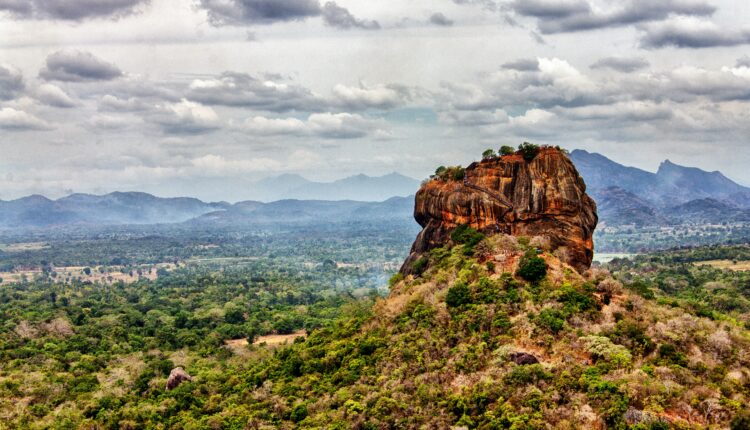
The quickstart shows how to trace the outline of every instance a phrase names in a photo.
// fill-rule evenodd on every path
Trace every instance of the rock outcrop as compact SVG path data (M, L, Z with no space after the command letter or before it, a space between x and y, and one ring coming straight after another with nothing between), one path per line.
M176 368L172 369L168 378L166 385L166 390L170 391L176 388L181 384L186 381L192 381L192 377L181 367Z
M517 236L544 236L563 261L580 271L589 268L593 257L593 233L597 223L596 203L586 194L586 187L583 180L566 154L558 148L543 147L533 159L528 161L519 153L476 162L466 168L462 179L450 178L446 179L434 178L424 184L416 195L414 217L423 228L412 246L411 252L401 269L402 274L411 274L414 263L431 249L448 243L453 229L460 225L468 225L488 235L502 233Z

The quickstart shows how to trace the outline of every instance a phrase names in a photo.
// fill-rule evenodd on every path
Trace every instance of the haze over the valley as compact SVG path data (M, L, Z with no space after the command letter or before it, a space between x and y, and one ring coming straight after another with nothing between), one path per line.
M35 1L0 2L0 200L36 194L57 198L70 194L139 190L161 196L191 196L212 201L250 199L245 188L263 178L294 174L322 183L360 174L382 176L395 172L421 180L439 165L471 161L485 148L528 141L601 153L624 164L655 172L662 160L719 171L738 183L750 186L748 138L750 131L750 3L730 0L529 0L337 1L299 0L123 0L111 2Z

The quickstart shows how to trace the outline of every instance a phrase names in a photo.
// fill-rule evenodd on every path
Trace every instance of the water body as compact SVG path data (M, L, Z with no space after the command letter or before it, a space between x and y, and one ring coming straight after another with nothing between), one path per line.
M632 258L640 254L628 253L595 253L594 258L593 256L593 261L604 264L609 262L616 258Z

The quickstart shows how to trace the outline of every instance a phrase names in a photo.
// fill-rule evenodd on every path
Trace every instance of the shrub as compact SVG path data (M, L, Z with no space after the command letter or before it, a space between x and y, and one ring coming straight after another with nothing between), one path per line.
M496 157L496 153L495 152L493 149L486 149L482 154L482 159L484 160L488 160Z
M623 321L618 321L613 332L607 336L614 341L614 342L628 346L631 350L640 355L646 355L650 353L655 349L655 345L651 338L646 335L645 330L632 321Z
M290 420L297 423L305 419L308 415L308 411L306 405L302 404L298 404L300 405L295 406L291 412L290 416Z
M523 142L518 148L522 155L524 159L528 162L533 160L540 151L540 147L535 144L527 142Z
M646 299L654 299L655 296L649 285L645 282L641 280L637 280L627 285L627 288L635 292L641 296Z
M516 150L512 147L507 145L502 145L499 151L500 155L511 155L515 154Z
M391 277L388 282L389 286L392 287L403 280L404 276L399 272L397 273L396 273L392 276Z
M466 284L462 283L458 283L450 288L447 293L445 301L448 307L458 307L467 304L471 303L471 292L469 288Z
M659 355L662 361L670 364L674 364L679 366L686 367L687 365L687 359L684 353L678 351L674 345L670 344L662 344L659 348Z
M545 261L534 253L534 250L526 254L521 260L516 274L522 278L530 282L535 283L543 279L547 273L547 266Z
M632 357L631 353L626 347L612 343L608 337L591 335L581 338L587 345L588 352L598 359L603 359L617 367L622 367L627 366L631 363Z
M465 176L465 169L460 166L453 166L449 167L441 166L437 168L433 177L437 178L444 181L453 180L463 180Z
M499 298L499 288L497 284L489 278L482 276L479 280L475 288L475 292L478 302L489 304L497 302Z
M422 274L426 268L428 264L429 261L427 257L423 256L424 257L421 257L413 263L412 268L413 271L418 274Z
M462 166L457 166L453 172L452 177L454 180L459 181L463 180L465 177L465 170Z
M562 330L565 322L563 313L560 310L548 308L541 311L536 318L536 324L541 327L546 329L555 334Z
M474 247L482 241L486 236L468 225L462 224L456 227L451 234L451 239L455 244L464 244L466 250L465 254L470 255L473 253Z
M565 285L560 288L558 301L562 303L566 312L570 314L572 313L585 312L589 310L598 309L599 307L598 303L593 296L591 291L580 292L572 286L568 285Z

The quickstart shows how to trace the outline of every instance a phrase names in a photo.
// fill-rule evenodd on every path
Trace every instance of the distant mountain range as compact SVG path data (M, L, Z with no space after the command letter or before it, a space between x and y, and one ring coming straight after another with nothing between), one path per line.
M90 225L150 224L183 222L209 212L225 209L231 205L227 203L206 203L194 198L159 198L147 193L133 192L116 192L100 196L85 194L75 194L56 200L51 200L42 196L34 195L11 201L0 201L0 228L33 228L75 224Z
M0 229L22 229L77 225L84 226L129 225L180 223L202 227L283 223L308 223L398 220L412 222L413 194L419 187L420 181L395 173L378 177L359 175L328 183L310 181L298 175L283 175L262 180L251 185L247 191L254 199L233 204L222 202L209 203L193 198L162 198L139 192L116 192L104 195L76 194L55 200L36 195L10 201L0 201ZM694 223L750 222L750 188L739 185L718 172L707 172L697 168L679 166L667 160L661 164L656 173L622 165L602 155L576 149L569 155L587 184L588 192L597 202L601 225L664 225Z
M653 225L695 223L718 223L750 220L750 188L737 184L718 171L708 172L697 168L680 166L667 160L661 163L656 173L621 165L602 155L581 150L573 150L570 156L586 183L589 194L597 201L600 218L605 225Z
M397 220L410 221L413 204L413 197L393 197L382 202L295 200L282 200L270 203L247 201L231 204L224 202L208 203L192 198L160 198L146 193L130 192L118 192L100 196L84 194L76 194L56 200L35 195L11 201L0 201L0 229L14 229L47 228L63 226L99 226L189 223L196 226L209 227L279 223L316 223Z
M420 186L420 181L397 173L392 173L387 175L376 177L360 174L332 182L318 182L310 181L299 175L289 174L264 179L251 185L247 191L247 199L268 202L291 199L304 200L322 200L331 201L348 200L378 202L397 196L402 197L414 194Z
M349 200L335 201L305 200L284 200L268 203L251 201L238 203L226 209L205 214L189 221L193 224L207 226L219 226L248 225L282 223L314 223L392 221L396 220L411 221L414 202L413 197L393 197L383 202L361 202Z

